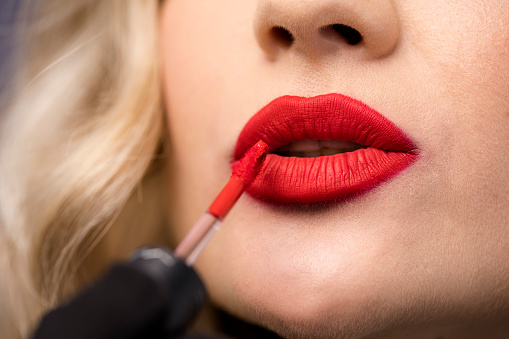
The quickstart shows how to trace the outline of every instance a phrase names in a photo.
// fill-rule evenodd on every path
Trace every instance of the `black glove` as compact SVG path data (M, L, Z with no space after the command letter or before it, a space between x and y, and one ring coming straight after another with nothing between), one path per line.
M206 294L204 285L194 270L172 254L170 250L159 248L145 248L136 252L130 262L116 265L98 282L75 298L71 302L52 311L44 316L32 339L150 339L174 338L182 336L187 325L195 317L205 300Z

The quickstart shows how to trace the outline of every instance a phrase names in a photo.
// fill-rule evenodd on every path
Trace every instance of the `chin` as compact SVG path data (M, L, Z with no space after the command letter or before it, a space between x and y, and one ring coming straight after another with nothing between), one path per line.
M463 300L455 300L444 295L444 291L430 290L426 297L414 291L407 290L403 287L386 291L380 295L371 290L353 289L348 293L336 295L321 295L319 291L307 298L297 294L302 292L295 292L284 288L263 294L255 291L256 296L236 296L242 298L242 304L234 305L228 310L247 321L271 330L284 338L387 339L402 339L411 338L416 339L443 338L507 338L509 311L507 306L497 305L497 301L493 299L490 303L465 296ZM498 305L504 303L498 297ZM490 336L491 330L495 336Z
M443 283L439 286L412 285L412 278L381 281L374 283L372 279L351 279L336 283L326 279L313 281L297 276L271 276L267 271L265 275L255 274L246 279L231 283L218 294L212 295L218 306L246 321L266 328L285 338L406 338L427 338L440 337L442 329L452 325L470 324L478 318L472 315L488 314L481 311L481 300L474 300L474 296L457 298L448 297ZM484 311L488 311L494 307L487 307ZM437 332L429 332L432 327Z
M322 305L308 305L305 303L294 303L290 302L284 305L280 305L275 309L268 309L268 307L258 307L261 305L249 305L248 307L253 308L249 312L251 316L255 314L257 319L250 319L260 326L268 328L284 338L370 338L377 337L392 330L393 332L402 325L397 322L392 322L388 319L379 311L373 309L369 310L364 310L359 313L360 309L353 309L346 306L332 309Z
M315 285L299 286L291 285L291 279L285 284L278 284L280 288L268 288L275 283L271 282L257 286L265 286L260 288L245 283L241 284L245 290L240 291L235 287L227 291L233 299L230 304L224 304L225 296L219 296L216 300L223 300L222 307L246 321L268 329L285 338L377 338L390 332L397 331L412 324L414 318L422 321L426 317L422 314L418 314L419 305L412 306L411 303L404 305L397 302L392 303L387 299L392 297L389 292L386 298L374 295L375 291L363 291L363 287L353 287L348 291L339 292L335 295Z

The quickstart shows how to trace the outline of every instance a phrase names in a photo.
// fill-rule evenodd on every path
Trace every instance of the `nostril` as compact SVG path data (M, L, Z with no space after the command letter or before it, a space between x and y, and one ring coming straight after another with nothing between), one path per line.
M344 38L346 39L347 43L351 45L355 45L361 42L362 38L362 36L358 31L351 27L343 24L334 24L333 23L332 28Z
M338 34L350 45L356 45L362 41L362 36L359 31L349 26L342 24L333 24L328 26L322 27L322 32L328 35L333 36L333 35L337 36Z
M274 39L274 40L287 47L289 47L293 43L295 39L291 32L285 28L280 26L276 26L271 29L271 34Z

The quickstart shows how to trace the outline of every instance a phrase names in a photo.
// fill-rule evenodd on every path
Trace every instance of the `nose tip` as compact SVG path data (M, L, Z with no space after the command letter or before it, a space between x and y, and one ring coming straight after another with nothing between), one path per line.
M293 51L312 56L340 51L361 51L367 59L372 59L382 57L394 50L399 38L399 24L397 14L390 0L259 0L254 25L256 38L261 48L269 57L276 58L282 53Z

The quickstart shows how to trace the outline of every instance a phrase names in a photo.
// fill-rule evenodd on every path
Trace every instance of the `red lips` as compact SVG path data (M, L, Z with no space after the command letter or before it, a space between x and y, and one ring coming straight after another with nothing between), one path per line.
M268 154L265 164L260 173L247 192L254 197L270 203L311 203L344 200L356 195L369 191L398 173L414 162L418 157L416 148L412 142L397 126L380 114L360 101L338 94L329 94L310 98L287 96L281 97L271 102L250 119L239 136L234 155L235 160L240 159L246 150L261 139L267 143L271 153L281 147L300 140L334 140L349 141L366 147L349 152L308 158Z

